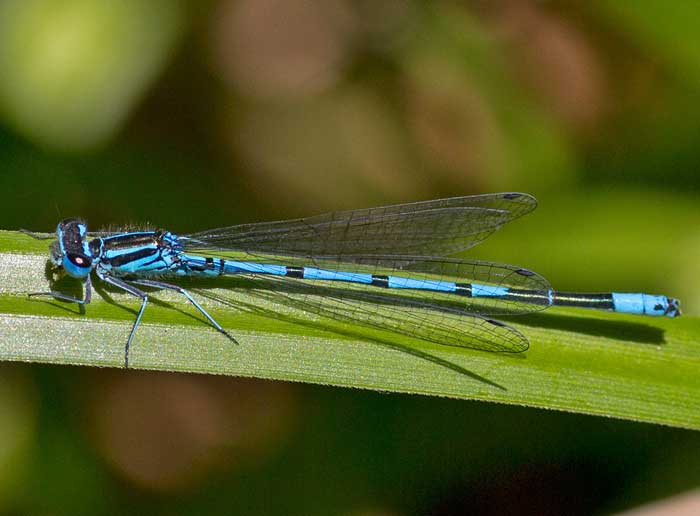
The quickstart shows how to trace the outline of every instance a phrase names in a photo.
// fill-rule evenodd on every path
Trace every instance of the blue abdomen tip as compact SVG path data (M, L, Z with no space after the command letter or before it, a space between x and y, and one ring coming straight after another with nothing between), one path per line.
M614 311L624 313L639 314L657 316L665 316L674 317L680 315L679 302L675 299L671 299L664 296L660 296L641 293L612 293Z

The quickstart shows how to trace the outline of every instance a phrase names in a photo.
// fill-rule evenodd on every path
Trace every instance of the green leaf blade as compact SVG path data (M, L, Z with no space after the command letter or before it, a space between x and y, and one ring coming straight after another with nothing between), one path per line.
M700 324L697 318L649 318L576 310L554 309L535 315L514 317L507 320L530 338L531 348L523 354L508 355L445 347L352 325L316 320L296 323L286 317L275 318L273 307L265 314L231 310L207 299L201 300L214 317L237 338L238 346L214 330L177 293L155 292L131 348L130 363L133 368L232 375L499 402L591 414L700 429ZM0 232L0 359L18 361L114 367L123 367L124 344L139 304L127 296L108 290L97 293L82 315L77 306L48 299L28 299L25 293L48 290L45 272L47 242L41 242L17 232Z

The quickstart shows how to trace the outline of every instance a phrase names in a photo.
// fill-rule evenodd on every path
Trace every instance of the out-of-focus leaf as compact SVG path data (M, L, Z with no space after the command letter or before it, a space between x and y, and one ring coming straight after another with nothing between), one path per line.
M398 58L407 78L407 93L409 98L418 96L415 118L429 120L439 146L427 147L428 157L453 173L452 183L463 182L482 185L486 189L516 189L522 177L527 177L530 188L534 185L546 186L567 184L573 176L575 164L570 143L562 129L533 99L517 80L517 76L506 58L506 47L465 9L440 4L426 16L411 42L401 49L402 53ZM452 139L452 149L444 144ZM425 101L420 105L421 94Z
M697 29L697 22L700 16L700 3L689 1L667 2L660 0L639 0L635 2L618 2L606 0L596 1L600 13L608 16L615 22L615 26L622 28L635 38L638 43L652 52L666 57L675 67L680 76L696 84L700 76L700 33Z
M110 138L121 125L173 51L184 25L184 5L181 1L145 0L125 0L117 2L93 2L89 0L6 0L0 4L0 112L13 127L34 142L53 148L79 150L97 145Z

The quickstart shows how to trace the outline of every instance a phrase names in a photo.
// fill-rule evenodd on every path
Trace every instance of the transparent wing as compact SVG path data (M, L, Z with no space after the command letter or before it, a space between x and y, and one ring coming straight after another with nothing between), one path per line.
M498 321L443 307L429 307L424 304L403 299L398 302L385 293L372 293L356 291L342 291L329 287L316 287L281 277L259 277L254 280L255 285L247 291L248 296L260 299L267 305L275 305L294 310L290 316L307 318L312 315L395 333L445 346L474 349L493 352L519 353L529 348L528 339L516 329ZM226 304L230 303L229 296L199 292Z
M323 214L306 218L283 221L238 225L200 232L181 238L188 249L203 250L235 250L301 256L336 256L374 254L441 256L453 254L477 244L503 225L533 210L537 204L535 198L527 194L512 192L461 197Z
M540 310L546 306L509 299L464 297L449 293L424 290L390 289L364 284L334 281L297 279L288 277L252 273L245 293L265 301L301 311L298 315L311 314L397 333L443 345L501 352L520 352L528 348L527 339L515 329L489 317L495 315L518 314ZM246 261L261 264L261 272L268 264L282 264L295 267L316 267L324 270L387 275L430 281L478 282L487 285L518 288L546 295L549 285L542 277L514 266L484 262L416 257L397 257L355 256L353 263L341 262L334 258L316 259L292 258L282 262L272 257L246 255ZM219 294L217 299L226 303L227 294Z

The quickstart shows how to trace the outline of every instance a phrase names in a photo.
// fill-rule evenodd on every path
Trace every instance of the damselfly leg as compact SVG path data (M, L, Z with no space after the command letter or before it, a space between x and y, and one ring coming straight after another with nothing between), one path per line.
M188 291L179 286L157 281L145 279L140 279L136 280L130 280L130 283L160 289L172 290L181 294L198 309L201 314L219 331L235 343L238 344L235 338L226 331L189 293Z
M141 306L138 312L125 346L124 363L125 368L128 368L129 362L129 351L132 340L139 325L148 302L148 295L144 292L121 279L117 278L105 273L99 269L96 269L96 273L100 279L116 287L121 289L130 294L141 299Z
M28 297L51 297L59 300L76 303L80 305L88 305L91 301L92 286L90 276L87 276L83 284L84 294L83 299L78 298L54 291L27 293Z

